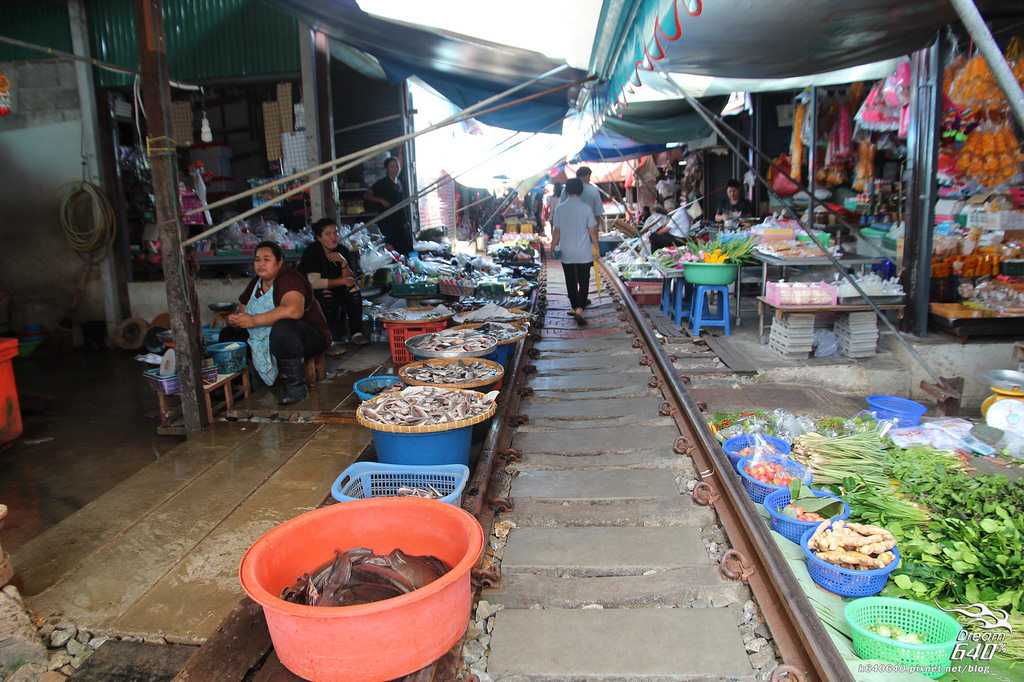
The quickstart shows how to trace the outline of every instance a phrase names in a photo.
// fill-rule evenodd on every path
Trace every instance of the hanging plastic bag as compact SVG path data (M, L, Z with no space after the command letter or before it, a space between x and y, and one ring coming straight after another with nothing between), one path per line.
M786 177L787 174L793 176L794 180L799 180L798 173L794 175L789 157L783 153L772 162L769 173L772 190L775 194L781 197L786 197L791 196L801 189L799 185Z

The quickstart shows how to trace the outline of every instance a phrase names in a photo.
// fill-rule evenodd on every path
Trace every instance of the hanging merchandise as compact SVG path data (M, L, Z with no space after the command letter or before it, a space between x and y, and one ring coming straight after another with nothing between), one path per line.
M994 188L1010 182L1020 173L1024 155L1020 150L1020 145L1008 122L994 123L987 120L968 135L957 162L957 168L969 178L985 188Z
M787 197L791 196L800 190L800 186L785 176L789 175L796 179L800 179L799 167L791 163L789 158L786 154L782 154L773 160L769 169L769 181L772 188L772 192L781 197Z
M12 113L12 106L10 90L10 81L3 72L0 72L0 117L7 116Z
M1007 108L1008 104L1004 94L996 81L983 56L979 53L968 60L953 79L949 91L949 95L953 102L961 107L984 110ZM1019 82L1024 83L1024 56L1020 39L1014 37L1008 45L1005 56Z
M791 168L789 174L798 185L802 180L803 145L802 138L802 129L804 125L807 109L806 105L802 100L795 105L793 117L793 129L790 148L789 160Z
M870 185L874 177L876 148L870 139L862 139L859 143L858 157L853 185L853 189L859 192L864 192Z
M873 87L855 117L858 127L874 131L899 131L903 107L909 106L910 96L910 60L902 60L892 75L877 83Z

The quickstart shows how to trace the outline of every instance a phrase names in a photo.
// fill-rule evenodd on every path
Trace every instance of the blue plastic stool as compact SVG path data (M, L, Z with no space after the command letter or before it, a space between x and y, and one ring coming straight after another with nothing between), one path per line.
M672 304L672 288L674 280L668 278L664 278L663 282L661 302L661 312L667 316L671 316Z
M672 280L672 304L673 312L672 317L674 322L677 327L681 327L683 319L690 317L690 307L686 300L686 281L682 278L676 278Z
M731 336L729 297L728 285L696 285L690 313L691 323L691 332L694 337L699 336L703 327L722 327L726 336ZM718 316L712 316L708 299L709 293L719 293L720 301L718 305L719 311Z

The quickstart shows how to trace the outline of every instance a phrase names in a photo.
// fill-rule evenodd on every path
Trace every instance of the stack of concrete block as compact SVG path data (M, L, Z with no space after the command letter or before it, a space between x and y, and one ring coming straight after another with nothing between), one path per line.
M814 335L814 314L789 314L774 320L770 330L769 343L770 348L784 357L792 359L807 358L813 347Z
M834 330L839 340L840 351L842 355L852 358L864 358L874 356L877 351L877 343L879 335L875 312L863 312L849 313L838 318L834 326Z

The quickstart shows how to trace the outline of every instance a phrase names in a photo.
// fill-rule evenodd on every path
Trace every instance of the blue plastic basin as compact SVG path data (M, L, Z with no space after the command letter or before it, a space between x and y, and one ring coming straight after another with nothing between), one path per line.
M886 395L870 395L866 399L867 404L877 420L896 420L897 426L901 428L919 425L923 416L928 410L927 406L902 397Z
M469 426L441 432L416 434L372 431L378 462L386 464L409 465L433 465L456 464L469 465L471 438L473 427Z

